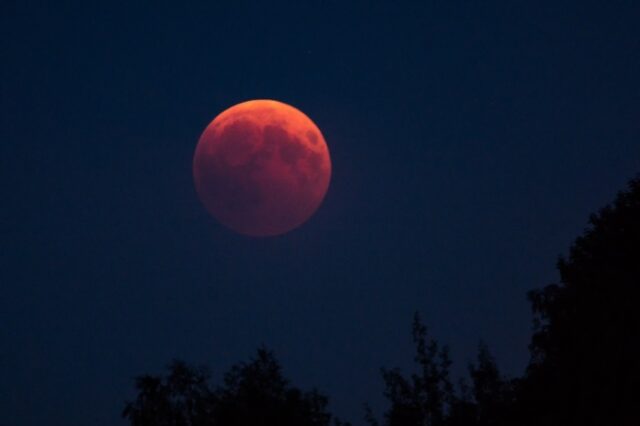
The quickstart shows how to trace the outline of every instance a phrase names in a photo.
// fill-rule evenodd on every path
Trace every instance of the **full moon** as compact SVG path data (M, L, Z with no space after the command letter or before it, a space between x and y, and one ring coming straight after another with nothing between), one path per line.
M299 226L308 220L319 207L326 194L331 176L331 164L329 152L323 135L311 119L298 109L284 103L272 100L252 100L232 106L218 115L206 128L198 141L193 160L193 173L196 191L201 201L208 212L224 225L241 234L259 237L283 234Z

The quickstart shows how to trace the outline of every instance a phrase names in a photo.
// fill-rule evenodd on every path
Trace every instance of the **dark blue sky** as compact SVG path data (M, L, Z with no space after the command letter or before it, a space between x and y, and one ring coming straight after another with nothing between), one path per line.
M0 409L4 424L18 426L49 424L108 426L119 424L124 400L133 396L132 377L145 372L160 372L173 357L210 365L217 377L233 363L248 359L261 343L273 349L294 383L329 393L333 411L359 425L365 400L382 409L380 367L411 366L410 320L418 309L435 337L451 346L458 374L463 372L480 339L487 342L505 373L520 375L527 362L531 319L525 291L554 281L556 259L585 226L589 214L609 201L640 168L640 7L637 2L433 2L297 2L276 8L272 3L218 2L173 6L119 2L37 5L11 0L0 5L0 250ZM209 217L197 199L191 177L191 160L199 135L214 116L231 105L252 98L274 98L301 108L322 129L332 154L333 178L324 204L306 225L280 238L252 239L234 234Z

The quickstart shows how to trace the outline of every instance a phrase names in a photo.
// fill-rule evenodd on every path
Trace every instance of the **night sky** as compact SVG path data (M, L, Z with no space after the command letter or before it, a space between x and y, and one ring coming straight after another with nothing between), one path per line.
M456 374L463 374L480 340L486 341L505 374L521 375L527 363L532 323L526 292L556 280L555 262L586 225L589 214L609 202L640 169L640 7L637 1L603 2L430 2L292 2L285 6L231 1L167 6L156 1L137 6L124 2L37 5L9 0L0 5L0 403L1 425L120 426L124 400L134 397L133 376L160 372L175 357L197 364L209 364L216 379L234 363L248 360L262 343L273 350L295 386L315 387L331 396L330 411L361 425L364 401L380 412L385 406L379 367L412 367L411 327L412 314L418 310L434 337L451 347ZM193 188L192 159L199 136L216 114L236 103L256 98L278 99L302 110L320 127L332 154L333 177L323 205L305 225L283 236L259 239L241 236L218 224L204 209Z

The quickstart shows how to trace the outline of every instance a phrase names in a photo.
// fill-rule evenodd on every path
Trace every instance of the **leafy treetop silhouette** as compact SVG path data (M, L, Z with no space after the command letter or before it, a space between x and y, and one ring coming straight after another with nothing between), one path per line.
M580 425L619 425L628 426L640 424L636 396L640 388L640 311L635 295L640 284L640 177L629 182L627 190L619 193L613 204L602 209L590 217L590 225L571 247L567 258L561 257L558 263L560 282L529 293L534 315L534 334L530 345L531 359L524 377L510 380L502 377L486 346L481 344L476 365L470 365L471 388L463 384L458 392L452 391L448 374L449 361L446 350L439 350L436 341L428 338L424 327L416 316L413 328L417 354L415 359L420 373L405 379L397 370L382 370L390 407L384 417L383 426L452 426L527 425L531 426ZM369 409L367 416L370 424L379 425Z
M386 388L385 395L392 405L385 414L384 426L393 426L432 425L437 426L442 424L453 395L453 388L449 379L449 368L451 364L447 347L440 348L436 341L428 337L426 328L416 313L413 323L413 340L416 347L415 361L418 366L419 371L408 378L403 376L398 369L387 370L383 368L382 373ZM371 425L378 425L378 422L368 408L366 418Z
M640 424L635 407L640 375L640 346L637 342L640 331L640 311L636 296L640 281L640 177L629 182L628 190L619 193L613 204L602 209L590 217L590 225L571 247L567 258L561 257L557 263L561 281L529 294L535 318L535 332L531 344L532 360L522 384L522 396L528 419L535 419L529 424L544 424L621 425Z
M469 365L469 371L471 378L471 388L462 380L457 392L450 379L450 369L451 363L448 347L439 345L436 340L428 335L427 329L416 312L412 328L415 351L414 360L417 366L417 372L406 377L397 369L382 369L382 374L385 385L385 395L390 404L382 422L382 426L465 426L506 425L510 406L513 402L513 390L510 382L502 377L493 358L485 344L480 345L476 364ZM366 419L371 426L381 425L367 406Z
M134 426L253 426L266 425L293 426L327 426L333 423L337 425L344 424L327 412L328 398L316 391L304 392L293 386L283 377L280 365L270 351L263 348L258 350L256 357L249 362L235 365L224 375L224 384L212 390L209 373L201 368L194 368L180 361L174 361L169 367L169 372L165 378L147 375L139 377L136 382L138 395L135 400L126 404L123 415Z

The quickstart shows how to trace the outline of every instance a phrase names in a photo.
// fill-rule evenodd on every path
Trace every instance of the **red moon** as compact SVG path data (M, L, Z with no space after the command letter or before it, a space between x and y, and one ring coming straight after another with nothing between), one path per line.
M251 100L233 106L219 114L207 127L200 138L195 151L193 163L193 173L196 191L207 211L223 224L239 233L251 236L273 236L285 233L299 226L309 219L320 205L327 191L331 175L331 164L329 152L324 138L317 126L303 113L292 106L273 100Z

